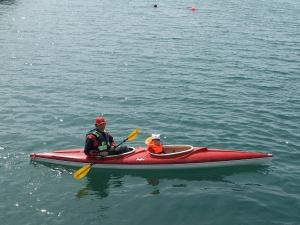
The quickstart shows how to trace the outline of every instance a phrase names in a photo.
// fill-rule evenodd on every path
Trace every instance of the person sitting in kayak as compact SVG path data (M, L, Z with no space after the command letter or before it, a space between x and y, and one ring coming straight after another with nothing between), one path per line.
M112 135L106 131L105 130L106 125L106 121L104 117L102 116L97 116L95 122L95 129L94 129L90 131L86 134L86 138L84 152L87 156L93 156L91 157L99 156L116 155L124 153L130 150L128 148L127 146L122 146L116 147L116 143L115 143Z
M147 149L148 151L156 154L160 154L163 153L163 145L160 140L160 134L151 134L153 135L146 140Z

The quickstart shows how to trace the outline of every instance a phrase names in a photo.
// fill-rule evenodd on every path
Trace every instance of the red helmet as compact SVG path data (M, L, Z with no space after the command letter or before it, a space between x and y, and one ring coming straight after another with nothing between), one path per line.
M95 122L96 125L101 125L106 124L106 120L105 119L103 116L97 116Z

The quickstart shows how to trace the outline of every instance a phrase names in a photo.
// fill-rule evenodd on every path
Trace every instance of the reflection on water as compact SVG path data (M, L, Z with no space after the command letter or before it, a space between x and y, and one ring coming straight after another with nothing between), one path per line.
M12 5L16 3L16 1L14 0L0 0L0 5Z
M97 195L101 198L104 198L108 196L109 194L109 188L110 180L111 178L109 174L91 174L86 177L87 179L87 183L85 187L80 190L79 191L76 196L80 198L84 197L91 194L91 192ZM121 186L120 184L119 188Z
M269 165L245 165L243 166L236 166L212 168L191 169L185 170L150 171L138 170L110 170L92 169L88 175L83 179L86 179L86 185L79 190L76 195L79 198L83 198L92 195L96 195L101 198L105 198L109 196L110 190L113 188L123 188L124 178L126 176L136 177L145 179L147 185L151 186L153 190L148 194L157 195L161 193L159 186L160 182L164 180L173 181L171 180L176 180L177 184L172 184L172 187L179 188L187 188L187 181L208 181L215 182L232 183L228 178L231 176L246 173L266 174L269 170ZM69 173L74 172L74 168L65 166L59 166L48 163L31 161L33 165L42 164L53 169L57 169L61 168L63 173L67 171ZM248 185L256 185L254 184L245 184Z
M79 198L83 198L83 197L91 195L93 193L101 197L102 198L104 198L108 196L109 184L110 183L112 174L107 173L103 173L95 172L92 168L91 172L83 179L87 179L87 184L81 189L80 189L76 195ZM79 168L75 168L71 166L58 165L46 162L45 162L30 160L30 162L33 166L38 167L41 165L48 167L52 169L57 170L63 173L69 173L71 174ZM122 183L120 179L117 179L117 181L115 185L115 187L119 187L123 184Z
M149 194L156 195L160 194L160 192L158 188L159 183L159 179L158 179L154 177L149 177L151 178L146 178L147 183L152 186L153 186L153 191L149 192L151 193Z
M146 183L152 187L152 191L148 194L157 195L161 193L159 187L160 181L165 180L165 179L170 181L173 180L180 181L180 184L173 184L172 187L181 188L187 188L187 181L207 181L220 182L233 183L226 178L233 175L245 173L266 173L268 170L268 166L264 165L253 165L249 166L236 166L220 168L213 168L199 169L176 171L137 171L125 170L121 171L115 170L102 170L96 169L89 173L86 178L87 182L86 186L77 193L77 197L83 197L92 193L97 194L100 198L104 198L108 196L110 188L123 188L124 176L130 176L137 177L145 179Z

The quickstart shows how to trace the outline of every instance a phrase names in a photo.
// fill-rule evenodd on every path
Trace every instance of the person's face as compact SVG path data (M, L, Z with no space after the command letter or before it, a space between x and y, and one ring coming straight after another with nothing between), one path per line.
M96 124L96 127L98 130L103 132L105 130L106 124L105 123L100 125Z
M154 144L160 144L160 140L158 139L154 139L153 142L154 140Z

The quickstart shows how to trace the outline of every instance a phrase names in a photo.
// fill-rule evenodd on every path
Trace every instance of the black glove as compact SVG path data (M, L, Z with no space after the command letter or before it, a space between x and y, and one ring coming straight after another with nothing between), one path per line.
M113 152L116 151L116 147L115 146L111 146L109 151Z

